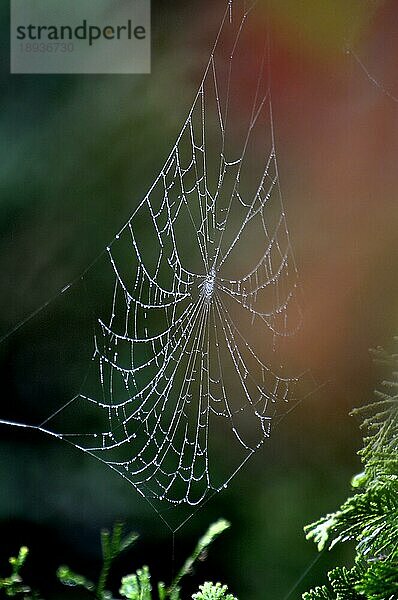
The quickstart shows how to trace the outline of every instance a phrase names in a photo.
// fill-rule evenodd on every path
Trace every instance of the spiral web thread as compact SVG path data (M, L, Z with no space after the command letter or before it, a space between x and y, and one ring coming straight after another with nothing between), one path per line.
M301 322L298 277L280 191L273 128L267 44L261 43L261 50L245 81L248 52L253 39L254 8L229 1L200 87L176 142L161 171L134 213L107 247L107 260L114 282L109 315L97 316L90 373L79 394L35 428L67 441L111 467L132 484L174 531L204 502L231 480L270 435L271 421L295 396L300 375L287 376L278 356L278 344L295 333ZM67 411L75 407L95 414L91 430L75 433L56 425L67 420ZM170 510L183 506L186 512L174 522Z

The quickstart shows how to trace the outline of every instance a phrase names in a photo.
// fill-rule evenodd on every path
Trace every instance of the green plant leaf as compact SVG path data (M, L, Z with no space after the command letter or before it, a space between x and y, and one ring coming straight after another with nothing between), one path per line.
M379 600L394 599L398 598L398 561L394 564L383 561L377 561L369 566L363 575L361 579L356 585L356 590L366 598L370 598L373 600Z
M165 584L163 582L159 582L158 585L158 592L159 600L166 600L167 594L167 592Z
M220 519L209 527L204 536L200 538L191 556L187 559L175 578L170 587L168 593L170 597L173 600L172 594L178 586L182 578L191 573L194 565L197 560L202 557L207 549L215 540L223 532L230 527L230 523L224 519Z
M78 574L71 570L68 566L62 565L57 570L56 574L58 579L63 585L71 587L81 587L89 591L94 591L95 587L94 584L83 576Z
M398 370L398 355L388 356L380 348L376 352L377 361L393 365L392 379L382 383L382 390L376 391L377 401L360 409L353 410L353 414L363 416L362 428L366 430L362 448L359 453L364 466L363 472L355 476L352 481L353 495L348 498L337 511L305 527L306 537L313 540L318 546L318 550L348 541L354 541L356 545L355 567L348 569L344 567L337 567L328 574L330 585L316 588L303 595L304 600L320 600L324 598L336 600L398 600Z
M121 522L117 522L113 527L112 533L105 529L101 531L101 545L102 549L103 563L96 590L96 596L98 600L105 600L107 593L105 589L112 564L115 559L123 552L132 546L139 536L133 532L124 537L123 536L123 531L124 527Z
M222 585L219 582L215 584L211 582L205 582L203 585L199 586L199 591L191 597L194 600L238 600L233 595L228 593L228 589L226 585Z
M310 591L303 594L302 597L303 600L336 600L335 596L330 592L326 586L317 587Z
M145 566L141 569L137 570L136 574L123 577L119 592L121 595L129 600L151 600L152 596L151 594L152 588L150 581L150 575L148 567Z

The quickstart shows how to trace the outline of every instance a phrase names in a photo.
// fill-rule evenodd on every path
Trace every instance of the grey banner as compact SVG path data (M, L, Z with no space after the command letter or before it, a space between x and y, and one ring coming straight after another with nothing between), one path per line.
M150 23L150 0L63 0L11 0L11 25L10 40L11 46L10 65L11 73L64 74L116 74L149 73L151 64Z

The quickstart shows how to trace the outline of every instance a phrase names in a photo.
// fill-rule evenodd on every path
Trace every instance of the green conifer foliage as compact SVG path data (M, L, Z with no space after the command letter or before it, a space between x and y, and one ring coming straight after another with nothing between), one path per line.
M380 349L375 352L377 361L389 364L392 371L390 379L382 382L381 390L376 391L376 401L366 407L354 410L353 414L361 415L365 432L363 448L359 452L365 469L352 480L353 495L346 500L338 510L309 525L305 529L307 538L314 541L320 551L325 547L331 548L335 545L347 541L354 541L356 545L355 566L351 569L337 567L328 574L329 586L318 587L303 595L303 600L398 600L398 355L389 356Z

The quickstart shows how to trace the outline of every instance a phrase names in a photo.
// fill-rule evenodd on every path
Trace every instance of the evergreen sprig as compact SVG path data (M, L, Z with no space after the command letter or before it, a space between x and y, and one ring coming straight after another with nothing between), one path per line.
M11 566L11 573L8 577L0 578L0 591L2 590L7 597L13 597L22 598L25 600L39 600L38 594L27 585L24 582L21 575L21 570L25 563L29 553L27 546L22 546L19 551L18 555L15 557L10 557L9 562Z
M343 503L340 509L305 527L306 537L313 540L317 545L319 550L347 541L354 541L356 545L355 565L351 570L339 566L328 574L329 586L318 587L303 595L303 600L398 600L398 370L398 355L388 356L381 348L375 351L376 360L392 367L391 379L382 382L382 389L376 392L377 401L360 409L354 409L353 414L362 416L362 428L366 430L363 446L359 453L364 466L363 472L353 478L352 483L354 494Z
M198 592L192 596L193 600L238 600L233 595L228 593L228 589L226 585L222 585L219 583L214 584L211 582L205 582L204 584L199 586L199 592Z
M95 600L116 600L110 591L106 589L110 571L116 559L134 544L138 537L134 532L124 536L122 523L116 523L111 531L105 530L101 531L102 567L96 584L84 576L75 572L65 565L58 568L57 577L61 584L68 587L84 589ZM166 586L162 581L157 584L158 600L181 600L180 591L181 580L193 572L193 568L198 560L203 560L209 547L230 525L226 520L220 519L209 527L205 535L200 538L192 554L185 562L170 586ZM26 585L21 578L20 571L23 566L28 555L27 547L22 547L17 557L13 557L9 559L12 569L11 575L0 579L0 599L3 591L7 597L13 597L23 600L39 600L39 596ZM134 573L122 578L119 594L126 600L153 600L150 570L146 565ZM192 598L196 600L238 600L228 592L227 587L217 583L206 582Z

